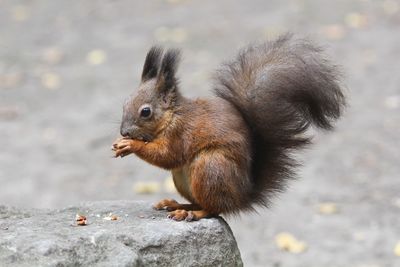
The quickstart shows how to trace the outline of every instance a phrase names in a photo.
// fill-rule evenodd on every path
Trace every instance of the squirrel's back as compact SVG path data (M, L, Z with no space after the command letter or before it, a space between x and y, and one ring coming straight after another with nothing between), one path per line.
M294 151L301 148L310 143L310 138L303 135L311 124L326 130L332 129L332 122L341 116L345 101L339 82L339 74L337 68L328 61L322 54L322 50L306 40L295 39L290 35L284 35L276 40L259 45L250 46L241 51L236 59L223 65L215 77L215 89L216 95L230 102L241 114L251 130L253 143L252 168L251 172L254 185L253 198L257 204L269 205L270 197L284 188L287 180L294 176L293 169L297 164L292 155Z

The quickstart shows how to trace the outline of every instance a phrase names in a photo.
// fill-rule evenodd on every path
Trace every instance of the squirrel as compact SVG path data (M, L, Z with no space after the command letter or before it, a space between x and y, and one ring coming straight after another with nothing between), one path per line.
M181 53L176 49L165 50L156 46L150 49L146 57L138 90L125 101L123 108L123 115L120 130L121 137L111 145L116 157L123 157L132 153L151 164L171 171L176 189L191 204L181 204L172 199L165 199L154 205L155 209L169 211L169 218L179 221L184 220L189 221L252 210L258 205L269 207L273 196L285 189L287 182L295 176L295 169L299 165L292 153L311 144L311 137L304 132L312 125L325 130L332 130L333 122L341 116L346 103L342 88L338 67L326 59L321 48L306 39L299 39L288 33L271 41L248 46L241 50L235 59L224 63L216 72L214 78L214 97L209 99L189 99L181 95L176 73Z

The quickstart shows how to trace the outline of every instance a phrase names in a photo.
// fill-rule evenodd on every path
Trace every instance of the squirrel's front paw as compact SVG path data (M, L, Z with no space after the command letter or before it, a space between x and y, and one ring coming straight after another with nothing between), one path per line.
M128 155L134 152L133 148L134 146L134 142L136 142L132 139L120 138L115 141L112 146L112 149L115 153L115 157L123 157Z
M162 200L153 206L154 209L158 210L162 210L173 211L179 208L180 206L178 202L172 199L165 199L163 200Z

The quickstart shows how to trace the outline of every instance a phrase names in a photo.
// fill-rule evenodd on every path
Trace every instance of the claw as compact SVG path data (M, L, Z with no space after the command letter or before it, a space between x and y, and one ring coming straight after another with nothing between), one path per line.
M194 217L194 215L192 211L189 211L187 217L184 219L189 222L193 221Z

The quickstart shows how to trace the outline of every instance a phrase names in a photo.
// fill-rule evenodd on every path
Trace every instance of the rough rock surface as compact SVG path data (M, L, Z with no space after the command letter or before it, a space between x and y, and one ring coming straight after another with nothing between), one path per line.
M0 266L75 266L79 265L88 266L236 266L242 266L240 254L234 237L229 227L223 219L206 219L196 222L176 222L167 218L167 212L152 210L151 204L144 202L122 201L90 202L77 207L71 207L59 210L21 210L0 206ZM77 213L85 215L88 220L87 226L75 226L75 217ZM118 220L107 220L103 218L111 213L118 216Z

